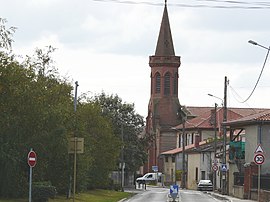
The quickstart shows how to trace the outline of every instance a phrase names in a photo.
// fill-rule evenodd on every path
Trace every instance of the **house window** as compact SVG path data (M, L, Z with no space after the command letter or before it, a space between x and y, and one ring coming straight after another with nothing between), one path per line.
M168 162L168 156L165 157L165 162Z
M198 167L196 167L195 176L195 180L198 181Z
M202 154L202 159L203 163L205 159L205 156L203 152Z
M176 72L174 76L174 80L173 87L174 85L173 91L174 95L177 95L177 89L178 91L177 85L178 75Z
M169 95L170 93L170 74L168 71L165 75L164 80L164 93L165 95Z
M175 156L172 156L172 161L174 164L175 160Z
M206 175L205 171L201 171L201 179L204 180L205 180L205 176L206 178L205 173Z
M156 73L155 80L155 93L160 93L161 85L161 77L159 73Z

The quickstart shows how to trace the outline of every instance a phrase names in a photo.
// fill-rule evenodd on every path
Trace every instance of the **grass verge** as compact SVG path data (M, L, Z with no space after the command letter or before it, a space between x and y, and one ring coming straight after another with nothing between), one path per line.
M127 198L131 196L132 194L130 193L113 191L111 190L91 190L93 191L83 192L85 193L76 194L75 199L76 202L116 202L124 198ZM73 201L73 198L67 200L65 196L58 196L54 199L50 199L49 202L62 202ZM28 202L28 199L0 199L0 202Z

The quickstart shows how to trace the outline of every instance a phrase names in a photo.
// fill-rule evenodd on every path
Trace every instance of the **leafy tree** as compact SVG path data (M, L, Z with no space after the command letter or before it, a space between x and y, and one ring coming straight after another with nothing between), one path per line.
M114 133L121 139L123 138L123 144L124 161L126 164L126 170L134 172L144 163L146 159L146 155L145 150L146 143L144 139L140 138L140 134L142 133L144 124L143 117L135 112L134 104L130 104L123 102L121 98L116 95L112 95L108 96L104 92L95 97L95 101L102 107L102 114L107 117L111 119L113 126ZM120 157L118 161L121 161ZM123 135L122 132L122 127L123 129Z
M71 91L72 87L65 81L60 80L55 73L44 74L45 71L38 71L39 67L28 61L21 64L11 57L1 51L0 58L0 109L3 114L0 118L0 142L1 146L0 155L0 162L1 166L0 175L0 196L7 196L16 197L27 193L28 172L28 168L26 160L27 154L30 148L34 148L38 155L38 163L34 170L34 179L38 181L43 181L48 180L57 185L63 185L63 181L68 176L66 172L67 164L67 141L66 132L69 127L70 110L72 107ZM45 66L49 63L43 63L42 69L49 73L50 66ZM43 60L43 57L38 58ZM54 165L53 169L51 165Z
M16 28L17 27L12 27L6 28L5 24L7 23L7 20L2 18L0 18L0 48L3 48L7 50L11 50L13 39L12 37L15 32Z
M85 169L84 176L80 177L79 181L83 181L83 177L87 179L86 188L90 189L95 188L100 188L107 187L109 182L109 176L110 172L114 169L118 156L120 145L119 139L113 134L112 126L110 122L107 118L102 116L100 106L92 102L82 103L78 108L78 121L80 125L80 131L82 131L82 135L85 139L85 150L84 154L80 156L81 160L79 164L80 166L79 170Z

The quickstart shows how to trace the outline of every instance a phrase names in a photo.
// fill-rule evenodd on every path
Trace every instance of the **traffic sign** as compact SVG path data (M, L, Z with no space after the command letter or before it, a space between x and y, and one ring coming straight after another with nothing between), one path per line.
M212 165L212 170L216 172L218 170L218 166L215 164Z
M36 165L37 157L36 153L34 151L30 151L28 154L28 164L30 167L34 167Z
M262 147L259 143L254 153L264 153L264 152Z
M254 162L258 165L262 165L264 163L265 159L264 155L262 153L259 153L255 154L254 158Z
M158 166L152 166L152 170L155 172L158 172Z
M222 172L226 172L228 169L227 168L227 164L221 164L221 170Z
M176 198L177 198L179 190L179 186L177 185L171 185L170 188L170 196L173 198L174 202Z

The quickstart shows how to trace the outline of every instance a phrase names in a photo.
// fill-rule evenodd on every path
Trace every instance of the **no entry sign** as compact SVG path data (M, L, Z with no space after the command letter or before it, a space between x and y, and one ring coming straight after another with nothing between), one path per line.
M30 167L34 167L36 165L37 157L36 153L34 151L30 151L28 154L28 164Z

